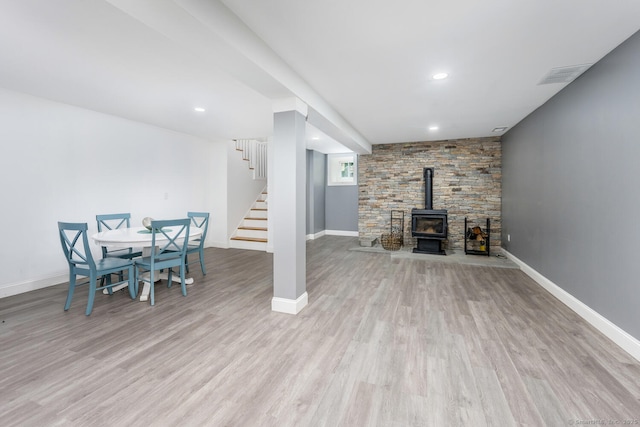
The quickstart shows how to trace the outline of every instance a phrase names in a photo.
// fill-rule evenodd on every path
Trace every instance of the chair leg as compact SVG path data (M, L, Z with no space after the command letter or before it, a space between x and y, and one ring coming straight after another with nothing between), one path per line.
M90 274L89 283L89 291L87 308L85 313L87 316L91 314L94 302L95 295L96 291L97 279L94 274Z
M185 254L185 260L186 272L189 273L189 268L188 255Z
M199 255L201 267L203 275L207 275L206 270L204 259L204 254L203 250L200 250Z
M106 282L106 285L108 292L109 295L113 295L113 291L111 285L112 283L111 278L111 274L107 274L107 275L102 276L102 280L103 278Z
M187 266L185 265L184 265L180 267L180 273L182 296L187 296L187 293L185 279L185 271Z
M136 278L137 278L134 272L134 268L135 267L131 266L128 269L128 288L130 296L133 300L135 300L137 295L137 283Z
M167 288L170 288L172 284L172 278L173 272L172 268L170 268L168 269L167 278Z
M111 274L108 274L100 277L100 283L98 287L104 287L106 286L108 291L109 295L113 295L112 288L108 287L111 283ZM124 280L122 271L121 273L120 271L118 274L118 279L121 283ZM106 285L105 284L106 281Z
M135 280L135 291L136 295L140 292L140 288L139 287L142 280L139 275L139 271L138 267L136 267Z
M149 272L150 276L149 275L150 282L149 280L150 288L150 304L152 307L155 303L155 291L154 293L155 288L154 275L155 271L152 270Z
M137 296L139 288L139 282L138 271L138 267L136 266L134 266L134 288L136 296Z
M75 288L76 284L76 275L72 273L71 272L70 276L68 293L64 308L66 312L70 307Z

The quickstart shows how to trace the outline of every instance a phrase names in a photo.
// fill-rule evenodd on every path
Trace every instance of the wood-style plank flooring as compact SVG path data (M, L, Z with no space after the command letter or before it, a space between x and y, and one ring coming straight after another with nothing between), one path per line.
M188 287L188 297L181 297L179 286L156 285L156 306L130 300L124 291L112 296L98 295L91 317L85 316L87 290L77 291L70 310L63 312L66 284L0 299L0 426L528 426L562 426L594 420L640 421L640 364L528 278L520 270L456 264L348 250L358 245L356 238L327 236L307 243L307 288L310 304L296 316L272 312L272 255L262 252L212 248L206 249L208 274L203 278L197 264L190 269L197 283Z

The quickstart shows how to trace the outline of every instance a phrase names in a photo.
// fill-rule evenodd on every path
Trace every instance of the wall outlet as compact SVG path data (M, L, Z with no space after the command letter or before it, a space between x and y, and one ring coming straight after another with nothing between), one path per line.
M510 242L511 241L510 234L507 234L507 241Z

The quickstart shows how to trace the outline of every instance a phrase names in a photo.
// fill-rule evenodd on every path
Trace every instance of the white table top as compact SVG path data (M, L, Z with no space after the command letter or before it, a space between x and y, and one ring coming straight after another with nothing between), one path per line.
M132 227L130 228L123 228L103 231L92 235L92 239L100 246L117 247L121 247L125 248L132 247L151 247L152 235L145 227ZM189 239L191 240L202 235L203 229L191 226L189 232ZM166 242L166 238L161 234L156 234L156 243ZM178 231L179 227L175 227L174 233ZM172 232L167 233L171 236Z

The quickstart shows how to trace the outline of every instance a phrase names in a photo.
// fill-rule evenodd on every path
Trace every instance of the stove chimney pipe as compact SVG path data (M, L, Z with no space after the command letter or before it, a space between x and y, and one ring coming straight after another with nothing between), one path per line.
M425 210L433 210L433 202L432 198L433 192L433 180L434 168L424 168L423 173L424 180L425 186Z

